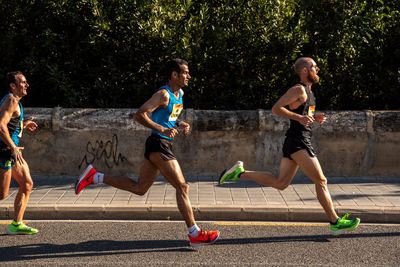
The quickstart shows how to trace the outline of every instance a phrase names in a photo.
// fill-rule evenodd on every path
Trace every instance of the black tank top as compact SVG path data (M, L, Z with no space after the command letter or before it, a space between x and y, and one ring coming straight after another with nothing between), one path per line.
M307 93L307 98L306 102L299 106L297 109L291 110L293 112L301 115L305 115L314 116L315 111L316 101L314 96L311 90L303 83L300 82L296 84L299 84L305 87L306 95ZM311 127L302 125L302 124L295 120L290 120L290 126L287 132L286 131L286 136L290 137L301 138L311 138Z

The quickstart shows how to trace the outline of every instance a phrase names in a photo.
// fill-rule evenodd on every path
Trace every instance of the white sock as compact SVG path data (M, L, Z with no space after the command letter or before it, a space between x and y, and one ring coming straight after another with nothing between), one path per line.
M188 227L189 235L192 237L197 237L200 229L197 225L197 224L192 225L194 226Z
M93 178L94 183L103 183L104 175L103 173L96 173Z

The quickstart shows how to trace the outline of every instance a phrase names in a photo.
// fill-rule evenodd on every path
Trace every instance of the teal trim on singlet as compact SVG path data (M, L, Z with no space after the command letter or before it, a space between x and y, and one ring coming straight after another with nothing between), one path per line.
M20 116L16 118L12 118L8 124L7 125L11 139L17 147L19 144L20 139L22 136L23 115L23 108L21 103L19 101L19 104L21 112ZM0 106L2 105L5 100L8 96L15 97L11 94L6 94L0 102ZM0 148L5 148L7 147L5 143L0 139Z
M182 97L181 90L179 90L179 98L177 99L171 90L169 86L163 86L158 89L160 90L164 89L168 91L169 95L169 103L167 107L159 109L153 111L151 116L153 121L158 124L166 128L173 128L183 108L183 101ZM160 136L166 139L172 140L175 138L170 138L163 135L159 131L152 130L152 133Z

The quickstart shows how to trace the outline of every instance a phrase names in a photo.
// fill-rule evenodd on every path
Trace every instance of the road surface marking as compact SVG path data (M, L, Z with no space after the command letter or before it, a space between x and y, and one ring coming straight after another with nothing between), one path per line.
M215 222L215 224L220 225L243 225L248 226L248 225L267 226L326 226L330 224L326 223L314 223L294 222Z

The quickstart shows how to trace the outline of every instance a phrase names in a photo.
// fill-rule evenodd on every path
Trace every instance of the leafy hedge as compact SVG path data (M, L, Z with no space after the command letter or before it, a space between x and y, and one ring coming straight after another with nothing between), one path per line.
M192 0L79 0L18 0L12 1L0 0L0 53L2 60L0 67L0 79L8 71L17 69L25 72L32 89L24 101L26 106L99 107L139 107L161 85L166 81L163 71L164 61L178 56L188 60L192 78L189 87L185 89L185 106L198 109L269 109L281 94L297 80L292 68L293 61L301 55L313 57L319 66L321 81L315 88L319 109L398 109L400 96L400 25L400 13L397 0L360 0L350 1L340 0L303 1L287 0L222 0L214 1Z

